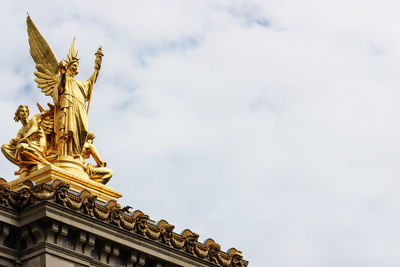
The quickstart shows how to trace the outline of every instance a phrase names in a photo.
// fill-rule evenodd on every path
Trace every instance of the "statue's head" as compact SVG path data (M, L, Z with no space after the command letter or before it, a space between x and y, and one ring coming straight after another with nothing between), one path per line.
M87 140L92 140L96 137L94 133L95 132L89 131L87 135Z
M72 75L73 76L77 75L79 72L79 61L73 61L73 62L67 65L68 66L68 70Z
M28 119L29 115L29 109L27 105L20 105L17 109L15 113L14 119L17 123L19 121Z
M93 143L94 138L96 137L94 133L95 132L89 131L87 135L87 136L86 140L90 143Z
M79 59L77 56L77 51L75 45L75 39L74 39L70 47L67 55L67 59L65 60L67 67L67 71L73 76L77 75L79 72Z

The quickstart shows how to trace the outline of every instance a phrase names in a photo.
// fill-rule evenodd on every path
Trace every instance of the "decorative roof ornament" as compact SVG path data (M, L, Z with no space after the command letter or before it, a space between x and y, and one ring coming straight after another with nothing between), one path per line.
M0 177L0 206L4 206L18 211L26 209L40 202L44 201L56 203L63 206L68 209L84 214L100 221L108 223L126 231L129 234L133 233L149 240L163 244L173 250L185 252L192 257L211 263L215 266L226 267L248 267L248 261L244 260L242 253L234 248L229 249L227 252L223 252L220 245L210 238L201 243L198 240L199 234L187 229L180 234L173 232L175 226L169 223L165 220L161 220L156 224L153 223L149 216L139 210L132 212L129 206L124 207L114 201L109 201L105 203L98 200L97 196L85 190L78 193L71 191L70 185L65 183L58 179L54 180L49 184L44 183L37 185L29 181L19 185L10 183Z
M84 180L90 179L103 184L107 183L112 175L112 170L106 167L106 163L99 154L93 144L94 134L89 128L88 115L92 93L100 71L103 54L101 45L95 54L94 71L87 81L78 80L74 78L79 72L79 59L77 53L75 37L72 41L65 60L59 61L48 43L28 15L27 20L27 30L31 56L36 64L35 79L36 84L46 96L51 96L54 104L48 104L51 109L45 110L38 104L40 113L35 114L29 119L29 107L22 105L18 108L15 114L16 121L20 121L22 126L15 138L2 146L2 151L5 157L20 168L16 173L20 178L27 177L34 171L49 165L57 166ZM95 160L96 165L85 162L90 156Z

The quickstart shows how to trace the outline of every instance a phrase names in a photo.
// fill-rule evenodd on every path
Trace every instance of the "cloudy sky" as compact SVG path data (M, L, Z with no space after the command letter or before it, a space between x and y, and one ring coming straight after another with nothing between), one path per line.
M298 267L387 267L400 265L400 104L400 5L398 1L301 0L261 1L122 1L118 2L42 1L0 1L0 78L1 82L0 95L0 142L4 143L14 137L19 127L13 120L13 114L18 104L28 104L36 112L36 101L44 105L52 100L40 92L33 80L34 63L29 54L25 19L28 12L55 52L59 60L64 59L71 42L75 35L81 63L80 80L90 77L94 64L94 53L101 44L105 54L100 76L94 90L89 117L89 126L96 134L95 144L115 174L109 184L125 195L119 202L141 210L156 220L165 219L176 226L176 233L188 228L200 234L199 242L211 237L226 251L231 247L241 250L251 266ZM13 172L17 169L3 157L0 161L1 176L9 180L14 179Z

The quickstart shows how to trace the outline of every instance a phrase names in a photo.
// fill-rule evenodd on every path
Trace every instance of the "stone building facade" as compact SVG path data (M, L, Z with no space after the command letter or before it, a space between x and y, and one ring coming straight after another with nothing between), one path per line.
M198 242L199 235L187 229L180 234L173 232L174 226L163 219L156 223L141 211L131 211L129 207L121 207L114 199L106 202L100 201L97 196L87 190L77 192L71 189L69 184L57 179L36 186L30 179L19 185L10 186L4 179L0 179L0 266L43 267L47 266L64 267L75 267L90 266L143 267L151 266L158 267L193 266L204 267L208 266L239 267L246 267L249 263L242 258L241 252L233 248L226 252L221 251L220 245L210 238L203 243Z

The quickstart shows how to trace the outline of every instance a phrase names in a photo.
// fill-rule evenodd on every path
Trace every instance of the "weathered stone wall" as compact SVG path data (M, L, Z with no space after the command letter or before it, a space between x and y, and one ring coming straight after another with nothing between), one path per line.
M49 201L43 201L19 211L1 206L0 207L0 266L45 267L43 266L68 267L95 266L119 266L140 267L155 266L159 267L194 266L204 267L217 265L180 250L175 249L161 242L156 242L141 235L124 230L116 226L70 209Z

